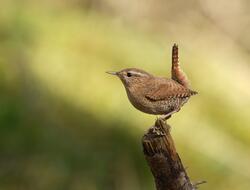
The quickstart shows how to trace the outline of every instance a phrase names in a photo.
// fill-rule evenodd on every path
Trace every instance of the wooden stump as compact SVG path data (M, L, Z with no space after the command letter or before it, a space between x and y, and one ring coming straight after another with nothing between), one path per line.
M179 156L175 148L174 142L170 134L170 126L160 119L157 119L154 126L149 129L147 133L143 136L142 141L143 149L145 157L149 166L154 177L157 190L195 190L198 183L195 185L191 183Z

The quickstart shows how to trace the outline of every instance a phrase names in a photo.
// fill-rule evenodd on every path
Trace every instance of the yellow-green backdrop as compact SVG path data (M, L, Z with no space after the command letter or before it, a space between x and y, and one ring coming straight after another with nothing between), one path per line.
M171 47L175 41L179 46L181 64L192 83L192 88L200 93L193 98L182 109L169 120L177 149L190 176L193 181L205 180L209 182L201 186L202 190L243 190L250 189L250 80L250 16L249 11L250 5L247 0L240 0L235 2L208 0L177 1L153 0L144 1L140 0L75 0L71 1L61 0L41 1L21 0L1 0L0 6L0 190L119 190L154 190L153 178L142 154L141 137L155 120L155 116L148 115L135 110L127 99L124 88L119 80L106 74L106 70L117 70L128 67L141 68L156 75L169 77Z

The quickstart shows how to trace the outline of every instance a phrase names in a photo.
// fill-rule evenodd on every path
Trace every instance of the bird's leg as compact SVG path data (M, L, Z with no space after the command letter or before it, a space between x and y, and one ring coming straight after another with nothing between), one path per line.
M162 119L164 121L165 121L171 118L172 114L172 112L168 113L170 114L163 115L159 118Z
M160 119L163 119L165 121L171 117L172 115L173 114L179 111L181 109L179 108L175 109L174 109L170 112L160 117Z

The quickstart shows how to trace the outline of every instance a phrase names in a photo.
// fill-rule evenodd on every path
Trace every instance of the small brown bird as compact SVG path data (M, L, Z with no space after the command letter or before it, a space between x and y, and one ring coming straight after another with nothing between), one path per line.
M143 112L150 114L159 115L163 115L162 119L168 119L174 113L179 111L182 106L186 103L191 96L197 94L197 92L191 90L187 87L186 83L187 77L182 84L183 79L183 75L178 71L180 70L173 71L174 65L178 64L178 49L177 45L174 45L172 55L172 78L176 77L175 80L162 77L157 77L144 71L140 69L133 68L129 68L116 72L106 72L109 74L115 75L119 77L123 84L126 90L128 98L134 107Z

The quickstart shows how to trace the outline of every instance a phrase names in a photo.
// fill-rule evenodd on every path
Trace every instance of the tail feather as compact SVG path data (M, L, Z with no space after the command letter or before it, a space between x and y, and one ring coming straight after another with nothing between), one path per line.
M190 91L191 96L194 95L198 94L198 92L191 90Z
M171 70L172 75L172 79L174 80L185 87L189 88L190 87L190 83L187 76L186 75L182 70L180 67L178 53L178 45L176 44L174 44L172 50L172 72Z

